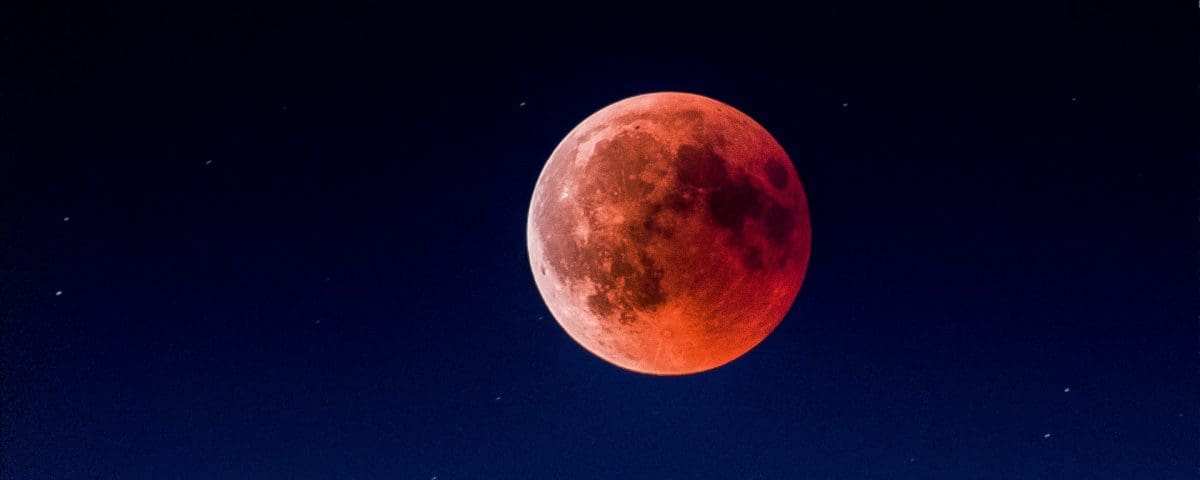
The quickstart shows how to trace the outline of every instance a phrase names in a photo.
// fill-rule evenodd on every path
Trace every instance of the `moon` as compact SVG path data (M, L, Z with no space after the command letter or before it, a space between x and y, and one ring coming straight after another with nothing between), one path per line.
M536 284L550 312L567 334L591 353L626 370L655 375L685 375L722 366L748 352L773 331L791 307L802 284L809 259L811 232L806 194L789 156L765 128L735 108L704 96L663 91L626 98L595 112L572 130L554 150L540 174L532 196L527 225L527 247Z

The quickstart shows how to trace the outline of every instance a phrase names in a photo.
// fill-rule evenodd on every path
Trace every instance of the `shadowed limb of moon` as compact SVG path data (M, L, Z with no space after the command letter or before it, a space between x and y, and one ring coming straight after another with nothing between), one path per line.
M527 242L535 281L553 316L572 338L597 356L626 369L656 375L681 375L709 370L734 360L758 344L777 326L796 298L808 263L811 234L806 196L793 164L778 142L756 121L728 105L698 95L667 92L634 96L603 108L575 127L551 154L534 189L527 225Z

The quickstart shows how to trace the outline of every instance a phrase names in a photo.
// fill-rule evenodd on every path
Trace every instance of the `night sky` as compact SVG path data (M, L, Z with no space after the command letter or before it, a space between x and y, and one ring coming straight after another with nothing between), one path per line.
M441 13L424 13L390 2L372 5L146 7L36 4L0 8L0 399L0 479L661 479L1195 479L1200 473L1200 330L1198 324L1197 16L1193 5L1155 11L1150 2L803 3L790 10L769 10L735 2L713 10L566 3L538 10L480 9L443 1ZM536 178L556 143L589 114L629 95L666 90L703 94L741 109L765 126L788 151L808 193L813 231L812 257L797 301L778 329L753 351L720 369L684 377L652 377L613 367L573 342L551 317L532 279L525 242L526 215Z

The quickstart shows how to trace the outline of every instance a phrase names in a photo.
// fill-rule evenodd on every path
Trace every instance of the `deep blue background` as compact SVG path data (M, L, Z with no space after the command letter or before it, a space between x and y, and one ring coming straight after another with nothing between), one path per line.
M317 479L661 478L978 479L1049 478L1194 479L1200 471L1200 364L1198 360L1196 11L1064 2L930 4L829 2L775 11L735 3L709 10L563 4L550 11L479 10L456 4L432 16L398 6L114 7L47 5L5 8L0 83L0 365L3 369L0 478ZM626 96L658 90L686 90L725 101L761 121L790 153L808 191L815 237L807 280L789 317L759 348L719 370L681 378L643 377L608 365L572 342L550 317L531 279L525 248L525 216L535 179L556 142L589 113Z

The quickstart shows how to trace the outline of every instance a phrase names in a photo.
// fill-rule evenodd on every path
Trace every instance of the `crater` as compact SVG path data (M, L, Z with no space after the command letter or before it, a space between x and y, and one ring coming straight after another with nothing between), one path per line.
M686 193L672 192L664 196L661 205L666 208L682 216L686 216L691 213L693 206L693 197L690 192Z

